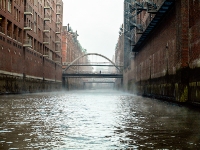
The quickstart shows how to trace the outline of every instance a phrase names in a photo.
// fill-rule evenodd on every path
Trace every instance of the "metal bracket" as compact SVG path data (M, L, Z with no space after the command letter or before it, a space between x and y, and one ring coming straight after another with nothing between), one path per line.
M146 0L147 5L147 9L148 13L153 13L153 14L157 13L158 6L155 4L157 3L155 3L150 0Z

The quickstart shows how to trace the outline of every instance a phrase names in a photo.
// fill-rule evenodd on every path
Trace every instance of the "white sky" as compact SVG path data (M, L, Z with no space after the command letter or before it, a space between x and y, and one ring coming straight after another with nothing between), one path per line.
M68 22L74 31L78 30L77 31L79 35L78 39L83 48L87 49L88 54L89 53L98 53L103 55L107 57L112 60L112 56L114 55L115 51L115 47L117 43L119 34L119 29L121 25L123 22L123 1L125 0L63 0L64 5L63 14L63 26L67 26Z

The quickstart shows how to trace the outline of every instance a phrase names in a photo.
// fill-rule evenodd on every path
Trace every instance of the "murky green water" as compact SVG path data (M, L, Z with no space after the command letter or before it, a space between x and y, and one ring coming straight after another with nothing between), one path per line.
M61 150L79 149L92 150L134 149L200 149L200 111L175 104L136 96L116 91L108 91L87 90L83 91L73 91L69 92L30 94L20 95L0 96L0 150L28 149Z

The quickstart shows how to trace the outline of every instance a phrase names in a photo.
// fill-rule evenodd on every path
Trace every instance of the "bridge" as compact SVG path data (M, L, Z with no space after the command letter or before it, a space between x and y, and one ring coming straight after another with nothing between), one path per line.
M123 75L121 74L110 73L109 75L109 73L105 74L99 73L83 73L77 72L79 73L63 73L63 77L72 78L123 78Z
M108 62L84 62L86 63L78 64L72 64L71 67L76 66L106 66L111 67L115 66L113 65ZM63 63L63 66L67 66L66 67L71 63ZM124 66L118 66L116 65L117 68L121 68Z
M87 82L82 82L85 83L116 83L113 81L85 81Z
M123 66L121 65L117 65L107 57L97 53L88 53L86 54L85 54L76 58L75 60L71 62L67 62L63 63L64 68L63 69L62 78L63 76L63 85L64 87L75 84L76 86L81 85L87 83L114 83L114 81L111 82L109 81L104 82L102 81L95 82L91 81L85 81L85 79L99 78L103 79L108 78L112 79L110 78L121 80L122 83L123 73L122 75ZM85 59L89 61L87 61L83 62L82 58L86 57L87 58L93 56L91 57L96 56L103 58L104 60L103 62L93 61L88 60L90 59ZM102 67L99 69L97 69L97 67ZM113 67L112 68L112 69L109 68ZM107 62L104 61L106 60ZM96 67L95 69L93 68ZM107 70L104 69L106 68Z

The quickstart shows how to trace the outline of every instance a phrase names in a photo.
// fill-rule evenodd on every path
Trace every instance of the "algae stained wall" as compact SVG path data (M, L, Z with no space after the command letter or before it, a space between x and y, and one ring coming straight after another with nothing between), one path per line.
M200 102L200 77L199 65L200 59L199 60L200 52L200 44L199 40L200 35L199 28L200 19L199 13L196 13L200 6L198 1L178 0L173 7L168 13L161 21L151 33L139 49L139 52L135 56L135 57L132 61L133 66L131 66L131 69L125 71L125 74L131 74L130 76L126 75L124 80L128 81L127 86L125 82L124 85L131 91L140 95L143 95L166 99L174 100L180 102Z

